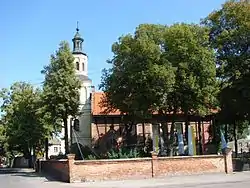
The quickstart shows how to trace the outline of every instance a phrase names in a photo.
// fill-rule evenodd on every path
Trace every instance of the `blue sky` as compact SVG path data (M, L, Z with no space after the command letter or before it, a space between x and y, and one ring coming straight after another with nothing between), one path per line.
M107 66L106 60L112 57L111 46L120 36L128 33L132 33L139 24L145 23L172 24L176 22L198 23L200 19L205 17L212 11L219 8L226 0L177 0L173 1L167 0L41 0L37 1L33 0L0 0L0 21L1 25L0 34L0 88L9 87L14 81L27 81L37 85L44 80L40 72L44 65L48 64L50 55L56 50L61 40L66 40L70 42L75 32L76 21L79 21L80 31L85 40L84 45L84 51L88 54L89 60L89 75L97 89L101 75L101 70Z

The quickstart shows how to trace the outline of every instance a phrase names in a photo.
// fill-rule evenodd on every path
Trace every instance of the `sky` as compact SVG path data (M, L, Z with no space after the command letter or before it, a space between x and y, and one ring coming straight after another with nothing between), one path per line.
M205 17L214 10L219 9L226 0L121 0L41 0L37 1L33 0L0 0L0 21L1 25L0 34L0 89L4 87L10 87L11 84L17 81L24 81L32 83L36 86L40 86L43 80L43 76L40 72L49 62L51 54L56 51L61 40L67 40L72 45L71 41L75 33L76 22L79 21L80 32L84 40L83 48L89 59L88 66L89 75L97 91L101 78L101 70L109 66L105 61L112 58L111 46L121 36L129 33L133 33L137 26L144 23L163 24L170 25L177 22L195 23L199 23L200 19Z

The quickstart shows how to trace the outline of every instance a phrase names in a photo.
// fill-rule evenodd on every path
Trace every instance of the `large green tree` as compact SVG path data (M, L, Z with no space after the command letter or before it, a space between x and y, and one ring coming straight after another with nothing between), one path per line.
M134 35L127 35L120 37L118 42L115 42L112 47L113 54L114 54L112 59L108 61L112 67L108 70L104 70L100 87L104 91L106 96L103 100L103 106L107 107L107 110L119 109L124 114L130 115L134 119L138 120L143 123L146 119L151 117L152 113L156 111L166 112L166 109L168 94L172 91L175 80L174 69L171 65L164 57L164 42L163 37L167 27L162 25L148 24L141 24L136 29ZM167 131L168 130L164 129L165 136ZM165 104L164 109L162 104ZM165 128L168 126L162 126Z
M207 28L192 24L174 24L173 26L169 27L165 34L165 58L176 68L174 89L172 93L171 97L168 101L171 105L173 112L182 111L188 118L188 115L196 115L203 116L211 113L211 109L214 108L218 91L216 79L216 73L215 56L213 50L209 45L208 30ZM186 119L186 134L187 132L188 119Z
M14 151L21 152L27 157L31 159L31 155L32 149L34 152L36 148L41 146L50 129L44 125L41 121L42 117L40 113L39 114L41 103L41 91L35 88L31 85L27 83L23 82L17 82L12 85L9 89L3 89L1 92L1 96L3 100L3 104L1 107L3 114L2 122L4 126L4 128L6 139L5 141L7 142L9 147L8 150L13 152Z
M250 3L246 1L232 0L223 4L222 8L218 10L211 13L202 23L210 28L210 40L213 48L215 49L217 57L218 77L227 85L232 83L243 75L249 73L250 65L250 51L249 47L250 39Z
M68 132L68 127L67 120L69 116L75 116L78 114L79 106L79 90L81 86L79 80L75 74L74 58L70 50L69 44L66 42L61 42L59 48L54 55L51 56L51 61L49 65L45 67L42 72L45 76L45 79L43 87L43 99L44 107L46 110L54 120L61 120L63 123L65 138L65 151L67 155L69 153ZM53 122L56 123L56 121Z
M126 35L119 38L119 41L113 44L112 49L114 55L112 59L108 61L112 66L112 68L104 70L100 87L105 93L106 97L103 101L103 105L107 107L108 110L119 109L122 113L144 118L148 115L157 110L164 97L166 98L168 93L171 91L174 83L174 73L173 69L169 63L165 61L163 54L163 35L166 28L165 26L149 24L144 24L137 27L134 35Z
M249 1L230 0L223 4L222 8L211 13L211 14L201 22L210 28L210 42L216 53L217 75L221 88L220 98L219 98L221 110L219 117L220 122L230 124L234 127L234 131L240 132L242 128L238 122L242 122L249 118L249 96L250 90L249 86L250 70L250 46L249 48L250 40L250 5ZM237 134L234 132L235 145L237 145Z
M204 115L209 113L216 99L217 90L216 73L215 58L213 50L209 47L208 32L206 28L196 25L180 24L176 24L170 27L159 25L142 24L137 28L134 35L127 35L120 38L118 42L114 43L112 50L114 54L113 58L108 62L112 64L112 68L104 72L101 87L106 94L106 98L103 101L105 106L109 109L119 109L122 113L135 114L151 114L156 111L163 114L165 113L182 111L188 116L189 114ZM174 131L174 122L171 130ZM173 135L169 141L173 140Z

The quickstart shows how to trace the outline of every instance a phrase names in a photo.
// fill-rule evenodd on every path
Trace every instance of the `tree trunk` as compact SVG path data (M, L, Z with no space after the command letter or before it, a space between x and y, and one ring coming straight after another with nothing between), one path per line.
M145 147L146 142L145 129L145 123L143 121L142 126L143 140L143 147Z
M47 161L49 159L48 150L49 146L49 142L48 138L45 138L45 157Z
M64 125L64 130L65 134L64 132L65 136L64 140L65 138L65 153L66 155L69 154L69 144L68 139L69 141L68 134L68 127L67 118L65 118L63 119Z
M198 138L199 142L199 153L200 155L203 154L202 151L203 150L202 147L202 136L201 131L202 133L201 125L201 121L199 118L198 125L198 132L199 140Z
M33 165L32 160L32 156L31 152L32 148L29 148L28 151L28 167L31 168L32 168Z
M186 143L188 146L188 130L189 122L187 112L185 116L186 117L185 122L185 137Z
M233 130L234 143L235 147L235 156L237 159L238 153L238 149L237 136L237 131L236 122L234 122L234 123L233 127L234 125Z
M33 163L33 169L36 169L36 159L37 159L35 147L33 147L33 155L32 159Z
M174 142L175 134L174 136L175 122L176 114L176 110L174 110L173 114L172 118L173 117L170 130L170 136L169 145L168 152L168 156L173 156L173 151L175 142L174 144Z
M224 127L225 133L225 135L224 135L226 143L228 143L228 126L229 125L225 124L225 129Z
M164 143L162 144L163 146L163 148L161 148L161 152L162 151L166 151L167 147L168 149L169 144L169 140L168 135L169 137L168 130L168 125L166 122L162 123L161 129L162 127L162 136L161 134L162 138L162 139ZM164 156L165 155L167 154L164 152Z

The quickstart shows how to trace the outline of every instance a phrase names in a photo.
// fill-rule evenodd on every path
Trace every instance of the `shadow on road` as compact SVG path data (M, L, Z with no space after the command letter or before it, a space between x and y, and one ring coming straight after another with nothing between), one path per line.
M10 168L0 168L0 175L3 174L10 174L12 176L22 177L33 178L31 177L36 178L44 178L46 183L46 181L56 181L56 182L58 181L54 178L50 176L43 174L39 174L34 171L36 170L30 169L22 169L14 168L16 169Z

